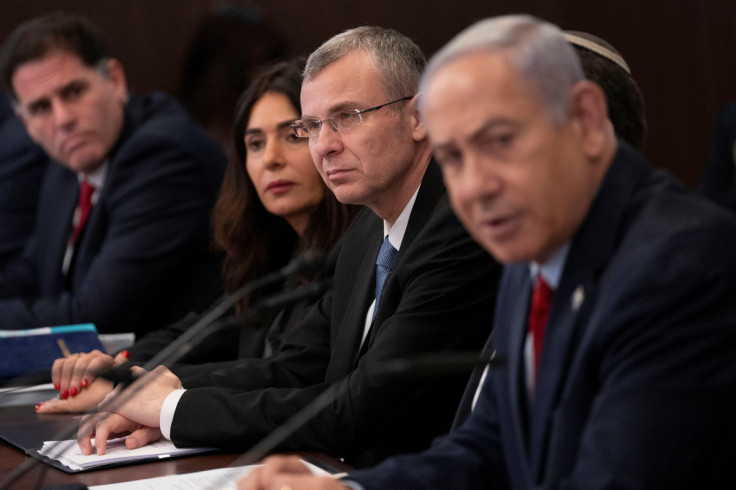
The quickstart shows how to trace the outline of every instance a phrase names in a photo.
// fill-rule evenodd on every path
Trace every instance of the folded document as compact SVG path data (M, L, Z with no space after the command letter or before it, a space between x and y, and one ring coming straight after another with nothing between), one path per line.
M68 472L79 472L107 466L116 466L182 456L214 450L210 448L176 448L171 441L162 439L157 442L135 449L128 449L125 445L125 437L108 440L106 454L102 455L93 454L89 455L82 454L76 440L54 441L46 441L38 452L42 456L46 457L52 465ZM54 462L63 466L64 468L57 466Z

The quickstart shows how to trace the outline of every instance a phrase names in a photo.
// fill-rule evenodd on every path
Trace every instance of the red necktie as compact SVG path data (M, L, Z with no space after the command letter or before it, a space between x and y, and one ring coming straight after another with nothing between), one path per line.
M91 199L95 190L94 186L90 185L85 179L80 186L78 209L79 211L78 220L74 227L72 238L72 243L75 244L83 228L92 207Z
M546 326L551 304L552 295L553 291L543 278L541 274L538 274L532 295L531 305L528 320L529 331L533 339L533 357L534 379L536 379L537 368L541 351Z

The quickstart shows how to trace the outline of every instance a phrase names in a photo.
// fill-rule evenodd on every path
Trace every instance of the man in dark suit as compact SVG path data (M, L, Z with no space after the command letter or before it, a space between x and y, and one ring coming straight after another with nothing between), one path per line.
M41 191L35 232L22 254L0 273L0 328L13 329L88 322L93 322L102 333L133 331L139 334L171 322L191 310L203 308L216 297L219 287L219 266L209 250L209 213L224 172L225 158L221 151L170 97L156 93L140 97L129 97L122 64L108 55L98 33L83 19L65 14L50 14L20 25L4 46L0 70L17 112L31 136L59 164L49 165Z
M307 63L301 97L303 117L294 124L298 135L309 138L310 151L322 177L341 202L367 205L329 258L327 274L334 278L331 290L307 312L276 357L266 360L246 360L236 369L180 380L161 368L142 380L153 380L131 401L101 423L98 416L80 428L80 445L85 452L91 451L89 436L96 431L97 451L104 450L103 442L109 433L141 428L128 439L129 448L162 434L179 446L209 446L248 449L330 387L340 387L335 400L283 443L281 449L320 450L362 466L393 454L426 447L434 436L447 431L468 375L419 378L382 374L383 361L434 352L479 349L489 334L499 267L467 234L449 207L439 170L432 161L424 127L418 115L416 89L425 59L416 44L393 30L365 27L338 34L312 54ZM382 289L376 286L378 274L377 261L391 269ZM390 245L395 249L393 267L383 258Z
M0 91L0 271L9 260L20 252L33 231L39 191L43 175L49 160L48 156L28 136L22 123L15 115L5 91Z
M584 77L574 53L558 28L526 16L507 16L480 22L460 34L434 57L422 78L422 112L457 215L474 237L505 264L489 350L505 364L488 372L473 413L459 429L438 440L424 453L393 458L370 470L356 471L344 482L305 476L296 461L279 459L241 484L241 488L342 488L342 482L357 488L523 488L731 488L734 484L732 464L736 434L734 415L736 392L736 283L736 222L730 215L691 193L664 172L652 170L632 148L615 137L602 90Z

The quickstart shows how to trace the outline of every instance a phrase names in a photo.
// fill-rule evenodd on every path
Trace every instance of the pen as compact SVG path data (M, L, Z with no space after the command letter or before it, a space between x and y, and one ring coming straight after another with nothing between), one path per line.
M69 350L65 342L62 338L57 338L57 342L62 353L65 358L67 358L71 355ZM66 393L66 391L59 393L58 398L60 399L64 399L67 397L62 395L62 393Z
M60 338L56 340L62 353L65 358L67 358L70 356L70 352L64 340Z

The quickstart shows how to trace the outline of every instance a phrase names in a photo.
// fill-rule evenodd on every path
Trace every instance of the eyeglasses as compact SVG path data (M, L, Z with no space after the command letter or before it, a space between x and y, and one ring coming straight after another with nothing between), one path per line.
M363 114L376 111L386 106L402 101L409 100L412 96L402 98L374 107L362 110L355 109L336 112L323 120L316 118L303 118L292 123L291 126L296 136L302 138L317 138L320 133L323 122L328 122L334 131L341 131L348 130L362 123L363 121Z

